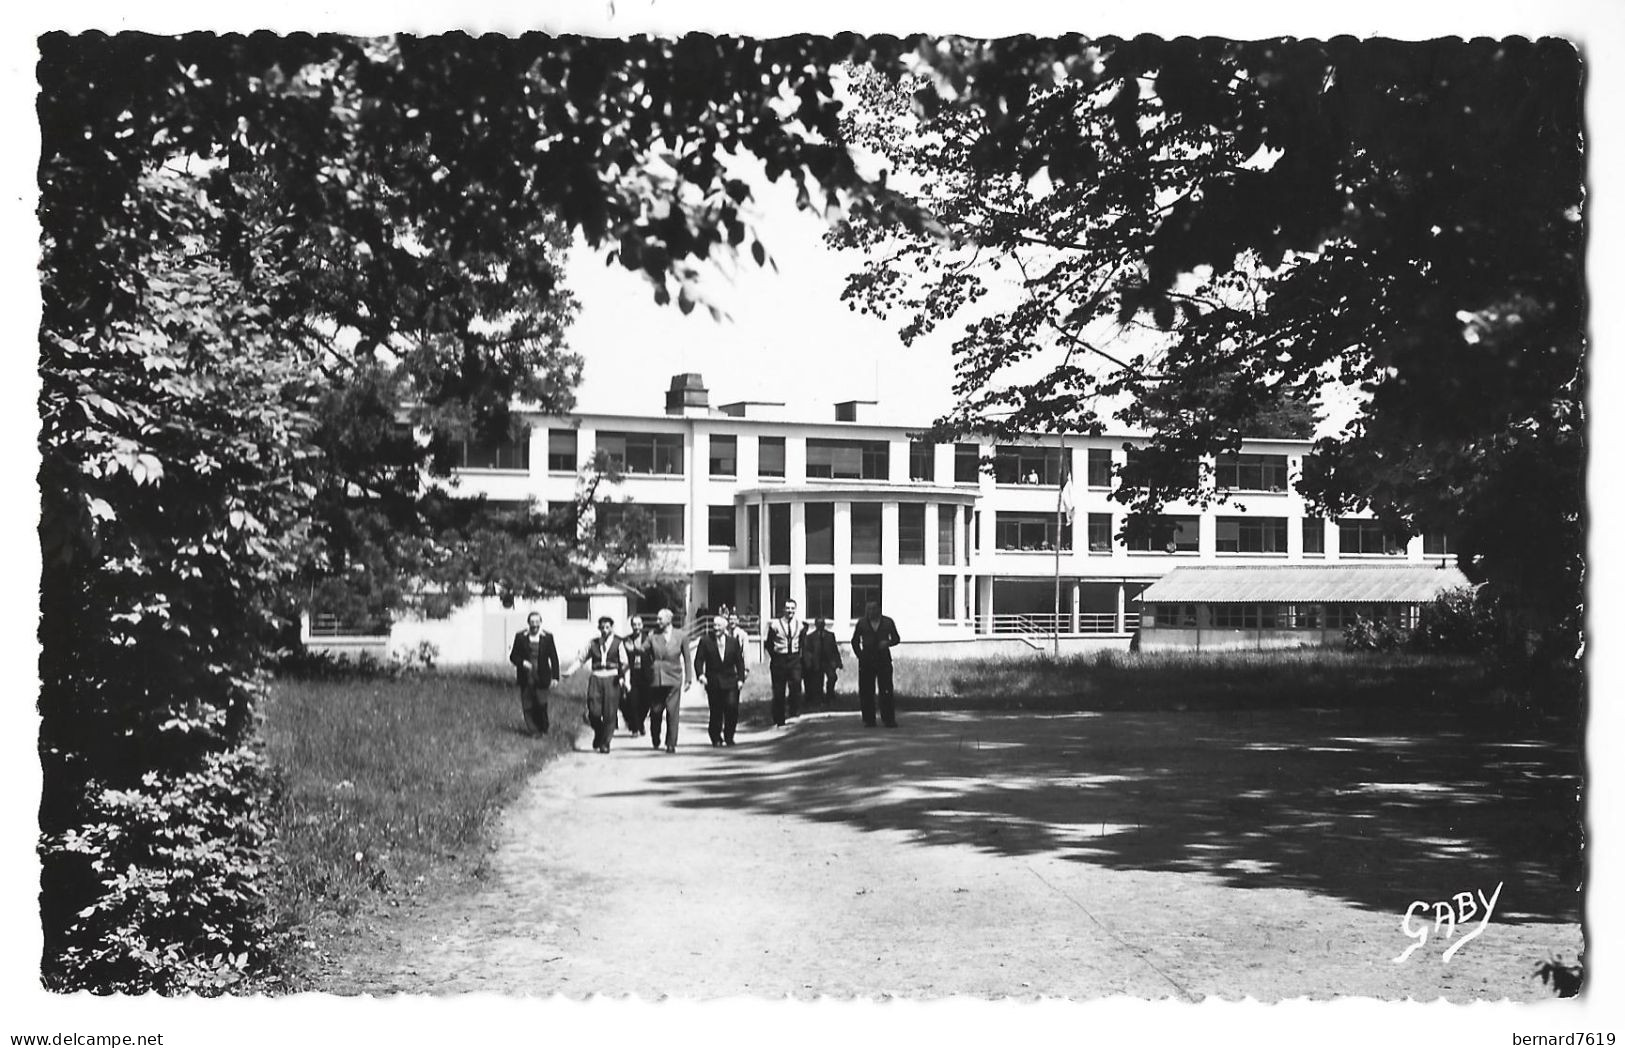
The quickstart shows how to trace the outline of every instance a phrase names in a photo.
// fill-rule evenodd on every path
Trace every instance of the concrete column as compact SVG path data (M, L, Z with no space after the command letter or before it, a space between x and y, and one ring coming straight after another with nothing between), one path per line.
M1078 580L1073 580L1071 584L1071 601L1070 632L1076 634L1080 632L1080 619L1081 585Z
M1126 586L1120 581L1117 586L1116 601L1116 613L1115 632L1120 634L1125 632Z
M758 614L764 619L774 614L777 609L771 608L771 600L769 556L770 531L768 526L766 501L762 499L752 510L758 517L761 540L761 547L758 567L759 571L758 580Z

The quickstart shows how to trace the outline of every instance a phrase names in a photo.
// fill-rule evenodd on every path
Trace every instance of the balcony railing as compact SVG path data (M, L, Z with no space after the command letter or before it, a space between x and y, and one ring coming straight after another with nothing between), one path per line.
M1058 617L1053 613L996 614L992 616L991 630L979 619L976 632L985 634L990 632L995 635L1015 635L1037 638L1052 637L1058 632L1063 636L1096 635L1110 635L1119 633L1116 613L1079 613L1075 629L1071 612L1063 612ZM1131 632L1139 627L1140 616L1136 613L1124 613L1122 632Z

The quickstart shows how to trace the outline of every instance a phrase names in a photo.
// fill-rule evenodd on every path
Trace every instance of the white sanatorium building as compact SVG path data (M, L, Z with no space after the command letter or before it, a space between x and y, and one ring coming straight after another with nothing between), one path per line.
M1207 479L1233 497L1211 507L1170 504L1160 527L1117 541L1125 507L1107 497L1132 435L1048 437L1012 444L987 441L934 446L909 439L924 427L874 425L861 417L871 402L839 402L824 420L788 420L776 414L783 405L743 401L712 407L700 375L675 375L662 413L589 414L560 419L530 413L528 439L496 449L466 448L457 490L503 502L563 503L573 499L579 473L602 448L619 464L625 478L607 497L632 500L653 513L660 568L688 581L685 614L726 604L738 608L749 624L793 596L805 618L825 617L844 641L867 600L879 600L905 640L899 655L947 656L1049 650L1058 631L1062 649L1143 647L1292 647L1335 642L1356 613L1409 624L1417 607L1443 588L1465 584L1444 536L1424 536L1399 546L1367 517L1325 520L1308 515L1294 485L1310 442L1286 439L1250 440L1239 456L1208 463ZM655 602L625 588L607 587L590 593L504 608L496 599L476 601L441 621L404 617L387 630L351 630L319 614L305 623L307 642L329 650L384 651L431 641L443 663L501 662L530 610L539 610L567 656L591 634L598 615L612 615L622 631L629 615L653 610ZM1074 523L1058 522L1057 507L1069 458L1073 477ZM1059 617L1054 613L1057 559L1061 583Z

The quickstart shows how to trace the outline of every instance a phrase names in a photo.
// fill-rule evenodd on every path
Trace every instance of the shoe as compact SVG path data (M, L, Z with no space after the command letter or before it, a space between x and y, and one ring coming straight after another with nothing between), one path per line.
M712 747L721 747L723 744L722 740L718 739L711 739L710 742Z
M884 727L894 729L898 727L897 722L889 722L885 723Z
M728 738L724 740L724 746L731 747L735 745L735 740L732 738Z
M676 748L674 743L668 743L665 749L668 754L674 754Z
M873 728L877 727L877 723L873 721L865 721L863 725L867 728Z

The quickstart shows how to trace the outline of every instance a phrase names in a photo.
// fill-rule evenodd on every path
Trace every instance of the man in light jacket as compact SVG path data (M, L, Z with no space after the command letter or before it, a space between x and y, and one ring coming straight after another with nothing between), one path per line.
M668 753L675 752L679 723L679 714L682 691L692 681L692 663L684 635L673 627L674 616L668 608L658 611L655 627L644 642L649 670L647 725L653 749L659 750L662 744L662 721L665 721L665 748Z

